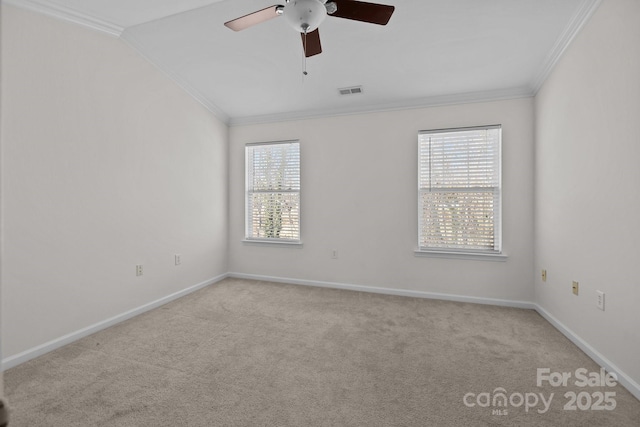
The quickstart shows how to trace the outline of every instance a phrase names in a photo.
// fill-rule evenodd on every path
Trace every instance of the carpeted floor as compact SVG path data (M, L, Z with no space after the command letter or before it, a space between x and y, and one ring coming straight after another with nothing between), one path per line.
M584 368L587 373L599 372L599 367L534 311L232 279L226 280L5 372L5 390L11 410L10 427L178 426L635 426L640 422L640 402L622 387L576 387L576 369ZM537 368L573 374L566 385L537 387ZM500 398L493 402L494 392L507 395L506 407ZM570 392L579 397L572 406Z

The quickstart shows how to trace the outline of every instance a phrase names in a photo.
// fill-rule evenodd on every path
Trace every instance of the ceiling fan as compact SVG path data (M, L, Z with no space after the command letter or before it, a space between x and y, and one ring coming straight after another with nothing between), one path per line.
M316 55L322 52L318 27L327 15L335 17L382 25L386 25L394 11L394 6L350 0L285 0L285 5L275 5L229 21L223 24L234 31L240 31L252 26L283 15L286 21L297 31L301 33L305 57Z

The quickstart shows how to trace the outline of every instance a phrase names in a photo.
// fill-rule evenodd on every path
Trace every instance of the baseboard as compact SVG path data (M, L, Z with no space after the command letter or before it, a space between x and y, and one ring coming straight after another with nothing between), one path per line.
M615 372L618 377L618 382L640 400L640 385L570 329L539 305L531 302L466 296L389 288L384 288L351 284L280 277L230 272L215 277L131 310L48 342L2 360L2 370L6 370L99 331L158 307L200 289L218 282L228 277L309 286L323 287L373 293L471 303L529 309L534 309L553 326L563 334L594 361L609 372Z
M472 303L528 309L535 309L535 304L523 301L498 299L478 297L465 296L450 294L428 292L389 288L385 288L342 283L279 277L231 272L227 276L235 278L265 281L292 284L348 290L372 293L412 297L420 298Z
M229 275L225 273L164 297L128 311L55 339L22 352L6 358L2 360L2 371L9 369L75 341L129 319L170 302L176 299L196 291L200 289L225 279Z
M534 304L536 311L571 341L586 354L599 365L609 372L616 373L618 378L618 382L622 385L640 401L640 385L622 371L614 364L585 341L548 312L541 306Z
M531 302L486 298L427 292L388 288L383 288L359 285L289 278L230 272L227 277L301 285L331 288L394 295L461 302L501 306L536 310L547 321L564 335L594 361L609 372L615 372L618 377L618 382L637 398L640 400L640 385L618 368L605 357L540 306Z

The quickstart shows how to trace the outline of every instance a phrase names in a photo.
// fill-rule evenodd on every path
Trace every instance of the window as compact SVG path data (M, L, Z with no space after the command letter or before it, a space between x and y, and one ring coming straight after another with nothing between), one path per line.
M245 149L246 167L246 239L281 242L299 242L300 238L300 149L298 140L272 143L248 144Z
M422 131L418 134L419 150L418 180L419 192L418 202L419 212L419 251L501 254L501 125L481 127Z

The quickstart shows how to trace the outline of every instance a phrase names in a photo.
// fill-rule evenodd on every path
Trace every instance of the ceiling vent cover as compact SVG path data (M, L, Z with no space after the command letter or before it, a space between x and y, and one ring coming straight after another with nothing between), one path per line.
M356 86L352 87L342 88L338 89L341 96L342 95L360 94L363 92L362 87L363 86Z

